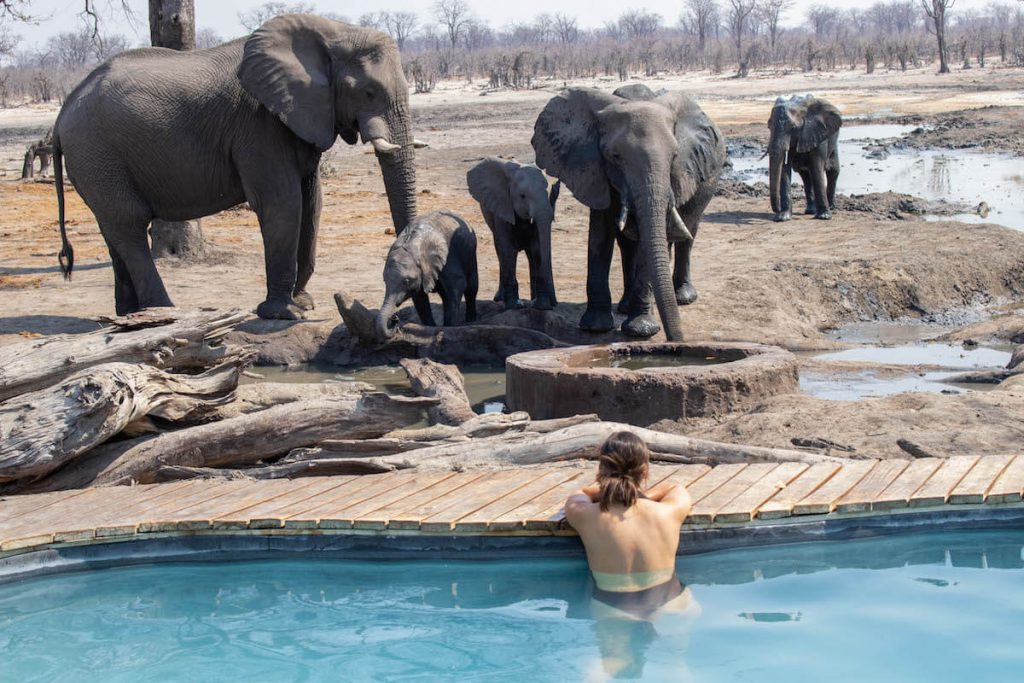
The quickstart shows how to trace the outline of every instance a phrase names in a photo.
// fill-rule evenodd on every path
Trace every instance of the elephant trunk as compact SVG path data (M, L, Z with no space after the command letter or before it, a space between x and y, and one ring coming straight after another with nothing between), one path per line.
M387 139L383 141L399 147L393 151L377 153L394 226L397 233L401 233L404 229L416 216L416 177L414 143L410 129L410 117L407 105L397 105L384 116L386 133L371 139ZM377 126L370 126L371 130Z
M398 325L392 326L391 322L393 317L400 302L400 296L393 292L388 292L377 315L376 322L376 329L378 340L385 341L392 338L397 330Z
M783 206L782 195L783 169L788 149L788 144L778 143L774 140L770 143L769 152L769 178L771 209L777 216L783 212Z
M647 264L648 272L660 317L668 341L683 341L682 328L672 278L669 257L666 227L666 220L668 212L668 192L657 192L633 204L638 225L641 252Z

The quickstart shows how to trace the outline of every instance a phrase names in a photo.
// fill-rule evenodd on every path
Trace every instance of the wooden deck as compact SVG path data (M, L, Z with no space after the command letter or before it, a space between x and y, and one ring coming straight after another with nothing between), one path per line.
M554 466L495 472L412 472L267 481L200 481L80 490L0 499L0 557L59 545L119 541L179 533L402 533L484 535L572 534L562 518L562 504L569 493L589 481L593 471ZM919 508L964 505L1006 506L1021 503L1024 492L1024 454L907 461L852 461L843 465L755 464L652 466L650 484L670 479L688 486L695 505L685 524L694 528L757 524L788 517L815 515L843 516L890 513Z

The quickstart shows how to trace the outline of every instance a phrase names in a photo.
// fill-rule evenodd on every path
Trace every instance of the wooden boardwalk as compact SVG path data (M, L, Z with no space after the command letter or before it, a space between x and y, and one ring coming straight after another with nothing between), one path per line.
M415 472L266 481L194 481L60 492L0 499L0 557L58 545L130 540L154 535L212 533L403 533L483 535L542 535L574 533L563 521L562 504L570 492L591 481L593 471L554 466L503 471ZM1024 454L941 459L858 461L841 464L729 464L712 468L702 465L652 465L650 484L670 479L689 487L695 508L683 528L753 524L782 518L810 515L850 516L941 506L1020 504L1024 493Z

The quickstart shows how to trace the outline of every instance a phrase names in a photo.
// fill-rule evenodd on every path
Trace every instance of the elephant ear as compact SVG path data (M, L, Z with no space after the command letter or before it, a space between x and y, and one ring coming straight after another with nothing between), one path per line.
M580 202L592 209L601 210L610 207L611 195L600 147L600 132L596 114L605 107L622 100L604 92L591 88L569 88L550 100L538 117L531 142L536 153L536 165L561 180Z
M323 151L331 147L336 137L335 126L334 95L331 79L331 60L327 45L340 30L337 22L308 15L282 15L266 22L246 40L242 61L236 73L245 91L278 117L297 136Z
M506 223L515 224L515 214L509 188L510 175L514 170L515 165L495 157L487 157L467 171L467 182L471 196L487 210Z
M449 243L442 233L431 226L425 224L422 239L417 240L418 244L417 264L422 274L422 287L424 292L431 292L435 291L440 274L447 261L449 250Z
M822 100L811 100L808 106L796 151L800 153L808 152L836 133L842 125L842 118L838 109L831 104Z
M678 152L673 162L672 183L678 206L686 203L700 188L717 181L726 159L725 143L721 133L693 98L681 93L665 93L655 100L669 109L673 117L673 126Z

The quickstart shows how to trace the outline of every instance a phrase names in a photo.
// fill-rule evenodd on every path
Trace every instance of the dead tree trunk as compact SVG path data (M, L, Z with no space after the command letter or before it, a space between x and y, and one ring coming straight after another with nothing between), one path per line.
M437 363L428 359L403 359L399 363L407 375L413 390L420 396L438 398L440 404L428 410L428 420L430 424L459 425L476 416L472 408L465 390L463 376L456 366Z
M199 376L172 375L147 365L112 363L82 371L53 387L25 394L0 404L0 482L24 479L37 479L57 469L120 432L132 422L151 415L174 421L189 418L231 399L242 369L252 358L247 354L240 354L227 362Z
M92 366L110 362L146 363L162 367L206 367L223 361L230 353L225 347L210 345L227 334L234 325L250 316L239 311L223 312L190 312L161 308L112 319L110 327L87 334L58 335L7 346L0 347L0 402L23 393L41 389L58 382L61 378Z

